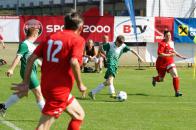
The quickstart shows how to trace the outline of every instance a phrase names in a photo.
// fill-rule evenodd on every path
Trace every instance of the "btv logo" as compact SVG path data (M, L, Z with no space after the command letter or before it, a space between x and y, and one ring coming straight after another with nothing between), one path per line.
M178 35L181 36L188 36L188 32L189 30L187 25L179 25L178 28Z
M123 33L128 33L132 32L133 28L133 26L127 25L123 25ZM136 29L140 29L139 30L140 33L144 33L146 31L147 25L141 26L143 25L136 25ZM138 33L138 32L137 31L137 33Z

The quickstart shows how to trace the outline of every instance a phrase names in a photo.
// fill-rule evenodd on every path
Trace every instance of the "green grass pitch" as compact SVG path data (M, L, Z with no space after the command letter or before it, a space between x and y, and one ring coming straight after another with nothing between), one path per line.
M193 80L192 68L178 68L178 72L180 76L180 81L181 89L184 95L178 98L174 97L174 93L172 85L172 78L167 74L164 82L157 84L156 88L151 86L151 77L156 74L155 68L144 68L144 70L137 70L133 67L130 68L119 68L117 76L114 84L117 92L118 91L122 90L127 92L129 98L124 102L119 102L114 99L111 99L108 94L108 88L106 88L100 93L96 95L96 100L94 101L88 97L84 100L80 99L80 94L75 85L72 94L76 96L83 107L86 114L81 130L196 130L196 79ZM34 129L38 122L40 114L33 95L30 92L28 97L23 99L13 106L8 109L6 115L3 119L12 123L24 130L34 130ZM5 73L8 68L8 64L0 67L0 103L6 100L12 92L10 89L12 83L19 83L21 80L19 74L19 66L15 71L14 76L10 78L5 77ZM97 73L82 74L83 80L89 91L100 83L104 81L103 77L104 73L99 74ZM66 130L70 117L66 114L62 114L60 118L56 121L52 127L52 130ZM13 130L2 123L2 118L0 124L0 130Z

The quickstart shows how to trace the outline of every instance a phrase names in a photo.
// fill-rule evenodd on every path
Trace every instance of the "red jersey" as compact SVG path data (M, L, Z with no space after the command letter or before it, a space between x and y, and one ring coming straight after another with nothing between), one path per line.
M159 56L161 53L169 54L173 53L174 49L174 47L173 42L167 43L163 40L163 41L159 43L158 48L158 52L157 52ZM174 63L174 59L172 55L172 57L162 57L158 56L156 63L156 66L163 68L165 68L169 65L173 63Z
M64 30L64 31L53 34L46 39L46 42L40 43L34 52L34 54L38 56L39 57L43 58L41 70L41 86L43 94L43 95L47 95L50 96L50 92L55 95L51 96L51 98L53 97L57 97L57 98L61 96L67 92L69 93L71 91L74 81L74 77L70 64L70 59L73 58L77 58L80 64L82 63L82 58L85 41L82 37L74 33L73 31L69 30Z

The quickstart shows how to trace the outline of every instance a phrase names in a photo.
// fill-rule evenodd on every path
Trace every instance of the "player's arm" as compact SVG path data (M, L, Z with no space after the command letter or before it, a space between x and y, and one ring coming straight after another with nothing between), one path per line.
M174 53L165 54L167 53L159 53L158 56L161 57L172 57L176 55L176 53L172 52Z
M16 56L12 63L10 67L6 73L8 77L11 77L12 76L16 66L19 64L21 57L20 55L16 55Z
M15 91L14 94L17 94L23 96L27 96L28 94L29 85L30 77L32 69L32 67L34 63L34 62L38 57L37 55L33 54L29 57L26 68L23 82L19 84L12 84L14 85L11 89Z
M176 55L174 52L170 53L166 54L168 53L164 53L165 47L165 45L160 43L159 42L158 49L158 56L161 57L172 57Z
M80 69L80 65L77 58L71 58L70 63L70 64L72 68L73 73L77 84L78 89L82 92L83 92L83 96L85 96L85 92L87 88L83 85L81 77Z
M140 55L134 50L130 49L130 50L134 55L138 57L141 62L145 62L144 61Z
M188 58L182 55L176 51L173 52L175 53L177 57L184 59L186 59Z

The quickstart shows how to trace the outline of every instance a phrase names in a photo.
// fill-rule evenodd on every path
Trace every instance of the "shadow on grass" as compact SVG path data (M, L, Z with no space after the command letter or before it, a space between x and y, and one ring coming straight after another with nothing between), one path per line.
M99 99L96 98L96 100L92 100L91 98L87 96L86 98L76 97L77 100L90 101L95 102L99 102L102 103L100 102L105 103L107 102L108 103L117 102L121 102L116 99L111 98L107 100ZM103 95L107 95L109 94L105 94Z
M126 95L133 96L151 96L148 94L140 93L136 93L134 94L128 94Z

